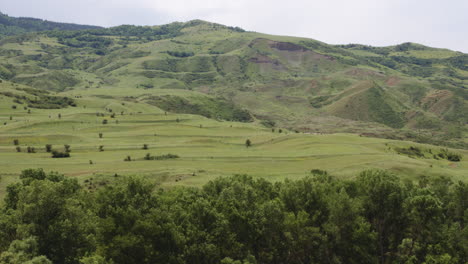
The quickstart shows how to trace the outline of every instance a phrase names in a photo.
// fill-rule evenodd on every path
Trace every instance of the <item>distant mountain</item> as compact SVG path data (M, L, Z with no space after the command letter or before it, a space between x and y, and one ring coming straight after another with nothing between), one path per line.
M7 15L0 12L0 37L4 36L8 36L20 34L30 32L42 31L57 30L74 30L95 29L102 28L97 26L82 25L69 23L65 23L53 22L45 20L33 18L25 17L11 17Z
M124 26L73 31L57 31L8 37L0 41L0 78L37 88L66 93L101 94L100 89L107 88L126 92L115 93L115 97L156 105L166 111L199 114L212 118L233 118L237 120L248 120L245 110L257 121L269 126L287 127L298 131L319 132L349 132L367 135L409 139L422 142L467 147L468 99L468 54L449 50L432 48L413 43L408 43L387 47L374 47L356 44L344 45L331 45L311 39L268 35L198 20L184 23L178 22L160 26Z

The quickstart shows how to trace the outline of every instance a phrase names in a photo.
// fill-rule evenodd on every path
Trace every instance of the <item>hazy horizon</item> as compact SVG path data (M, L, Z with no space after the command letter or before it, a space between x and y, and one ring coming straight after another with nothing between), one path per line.
M238 26L247 30L270 34L311 38L331 44L344 44L355 43L376 46L389 46L409 42L417 43L432 47L449 49L468 53L468 16L464 15L468 12L468 1L450 0L443 3L435 0L420 1L386 0L379 1L361 0L352 2L343 0L313 1L291 0L287 5L277 0L238 1L214 0L186 1L182 0L163 1L139 0L130 1L122 0L81 0L47 0L41 1L17 0L2 4L0 12L15 17L30 17L59 22L93 25L108 27L125 24L140 25L160 25L178 21L183 22L195 19L199 19L231 26Z

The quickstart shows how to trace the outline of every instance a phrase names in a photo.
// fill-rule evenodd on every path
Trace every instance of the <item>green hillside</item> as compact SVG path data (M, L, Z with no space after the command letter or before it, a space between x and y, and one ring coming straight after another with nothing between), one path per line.
M65 172L83 180L94 175L145 174L164 184L202 184L215 176L242 173L274 179L303 176L315 168L329 171L340 177L351 177L364 168L384 168L410 178L422 175L445 175L461 179L466 175L466 163L447 159L449 153L465 156L467 111L466 94L466 55L446 50L433 49L414 44L403 44L395 47L377 48L359 45L333 46L310 39L266 35L202 21L194 21L150 27L129 26L73 31L49 31L16 35L0 40L0 93L2 120L0 130L0 149L2 157L3 179L0 183L4 188L24 167L38 167ZM47 144L62 152L65 144L72 146L71 158L55 159L44 149ZM432 72L431 76L418 76L415 72L421 59ZM149 161L144 158L149 153L148 158L176 154L178 159ZM253 143L253 147L245 148L247 138ZM444 147L436 145L460 148L445 151ZM16 147L13 143L16 138L19 142ZM411 147L421 152L415 154Z
M202 21L201 20L150 27L126 26L75 31L54 31L13 36L0 41L0 78L53 92L75 91L81 93L93 88L133 91L147 97L145 101L171 112L200 114L209 117L217 117L214 112L199 108L200 102L227 102L237 111L247 111L242 120L248 121L252 119L305 132L345 132L369 134L380 137L389 137L466 148L467 99L468 55L458 52L431 48L416 44L408 43L390 47L379 48L361 45L348 45L334 46L310 39L266 35ZM218 118L229 120L241 120L226 112ZM145 94L158 93L159 98L150 98ZM110 93L106 96L118 97L122 95ZM179 103L188 105L177 110ZM171 95L177 91L177 98Z

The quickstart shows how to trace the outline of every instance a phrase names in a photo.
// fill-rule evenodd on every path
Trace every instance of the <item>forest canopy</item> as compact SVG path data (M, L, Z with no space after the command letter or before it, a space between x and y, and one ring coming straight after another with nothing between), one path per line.
M141 177L118 177L116 181L99 188L86 188L75 179L59 174L30 169L22 172L19 182L8 186L0 217L0 263L266 263L466 263L468 259L468 234L467 223L468 186L462 182L455 183L446 177L421 177L417 182L403 181L388 172L371 170L360 173L355 180L339 180L320 170L313 170L310 176L297 180L288 180L274 183L244 175L214 179L201 188L187 187L161 189Z

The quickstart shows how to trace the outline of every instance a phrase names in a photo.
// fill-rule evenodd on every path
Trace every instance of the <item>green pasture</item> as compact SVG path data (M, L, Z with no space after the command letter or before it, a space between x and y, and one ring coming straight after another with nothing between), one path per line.
M445 175L457 180L465 180L468 170L468 161L452 162L427 158L419 159L397 154L393 147L417 146L438 151L440 147L400 141L362 137L352 134L314 134L296 133L283 128L281 133L254 123L243 123L213 120L199 116L168 113L146 104L115 99L102 99L89 92L77 100L78 106L64 109L32 109L30 114L20 106L12 110L9 98L3 98L0 110L0 166L1 170L0 191L4 191L7 184L14 182L22 169L29 168L42 168L48 171L58 171L82 181L91 178L106 181L121 175L143 175L164 186L183 185L199 186L216 177L237 174L247 174L257 177L263 177L274 181L286 178L298 178L310 174L311 169L321 169L343 178L353 178L360 171L373 168L388 169L410 180L421 175ZM71 146L71 158L52 158L50 153L45 152L45 144L52 144L54 150L63 150L64 143ZM176 154L181 158L166 160L143 160L147 152L153 155ZM18 139L21 152L17 152L13 139ZM27 146L35 148L36 153L26 153ZM246 147L244 142L251 139L252 147ZM464 150L454 150L467 156L468 152ZM123 161L129 155L133 161ZM144 144L148 144L148 149L143 149ZM104 151L99 151L99 146L103 146ZM103 124L104 119L108 120L107 124ZM106 90L95 90L101 93ZM110 116L115 112L115 118Z

